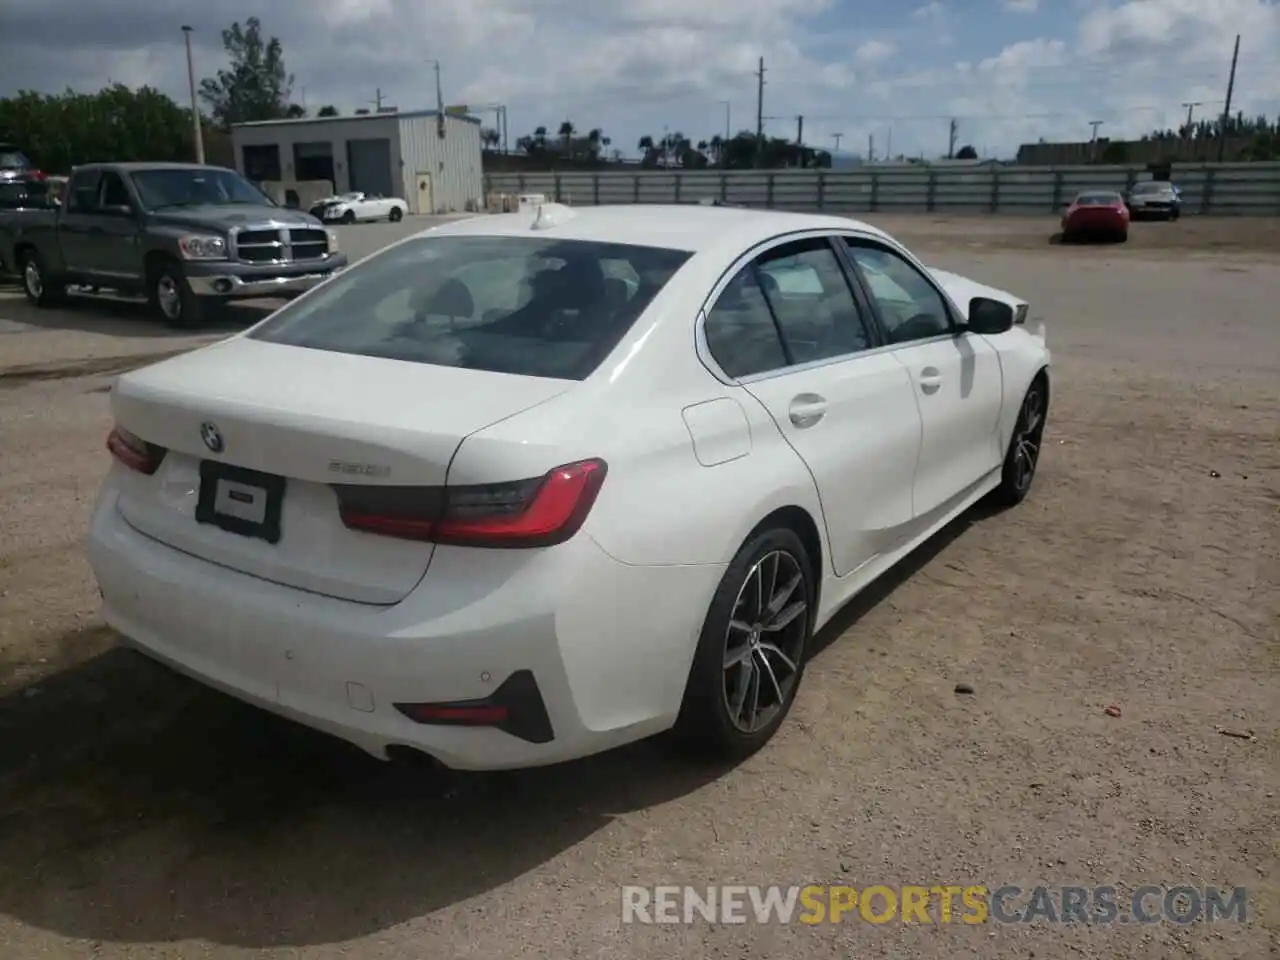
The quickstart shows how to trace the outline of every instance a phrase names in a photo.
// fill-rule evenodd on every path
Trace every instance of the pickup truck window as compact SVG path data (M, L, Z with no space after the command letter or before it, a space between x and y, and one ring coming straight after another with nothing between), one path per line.
M137 171L132 174L133 183L145 207L150 210L189 206L250 204L261 206L276 206L275 202L246 179L229 170L173 167Z
M67 201L66 208L66 213L92 213L97 207L97 199L100 176L97 171L87 171L73 175L69 182L66 194Z
M122 178L114 172L108 171L102 174L99 196L99 208L111 207L132 206L132 201Z

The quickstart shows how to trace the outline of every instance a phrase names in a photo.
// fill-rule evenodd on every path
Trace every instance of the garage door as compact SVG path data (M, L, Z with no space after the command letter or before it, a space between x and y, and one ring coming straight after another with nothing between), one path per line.
M347 147L351 190L393 196L398 194L393 185L392 175L391 144L389 139L348 140Z

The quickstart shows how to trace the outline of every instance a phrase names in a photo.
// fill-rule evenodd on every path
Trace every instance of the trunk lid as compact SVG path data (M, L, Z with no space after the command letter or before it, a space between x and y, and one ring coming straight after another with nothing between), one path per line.
M337 353L236 338L121 376L111 394L116 424L168 452L154 476L123 470L118 508L130 525L160 542L223 566L292 587L363 603L394 604L408 594L424 576L434 548L431 544L387 538L348 529L342 524L332 484L441 487L456 449L468 435L566 392L573 384L562 380L516 376ZM201 488L219 491L219 510L236 512L237 484L248 484L259 493L272 487L271 477L285 478L276 542L228 529L209 521L208 505L201 506ZM226 476L221 484L207 472L230 467L268 476Z

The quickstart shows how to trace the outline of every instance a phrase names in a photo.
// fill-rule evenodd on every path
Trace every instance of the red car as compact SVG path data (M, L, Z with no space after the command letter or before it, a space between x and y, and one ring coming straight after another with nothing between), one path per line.
M1061 223L1061 232L1064 242L1087 237L1106 237L1121 242L1127 240L1130 218L1129 210L1122 196L1118 192L1088 191L1078 195L1064 213Z

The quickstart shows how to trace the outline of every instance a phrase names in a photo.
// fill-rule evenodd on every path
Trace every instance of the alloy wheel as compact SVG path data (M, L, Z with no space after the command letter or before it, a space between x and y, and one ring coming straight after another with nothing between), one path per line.
M23 272L24 283L28 293L32 299L39 300L43 293L43 279L38 265L35 260L27 260Z
M1021 493L1029 488L1034 477L1040 451L1042 430L1044 420L1043 399L1039 386L1033 386L1026 396L1020 413L1014 455L1014 481L1016 489Z
M725 638L723 692L730 720L741 733L750 734L764 728L787 703L798 679L808 627L808 588L802 568L794 556L783 550L773 550L758 560L749 570L738 594Z
M156 282L156 299L162 313L168 320L177 320L181 314L181 297L178 285L170 274L162 274Z

